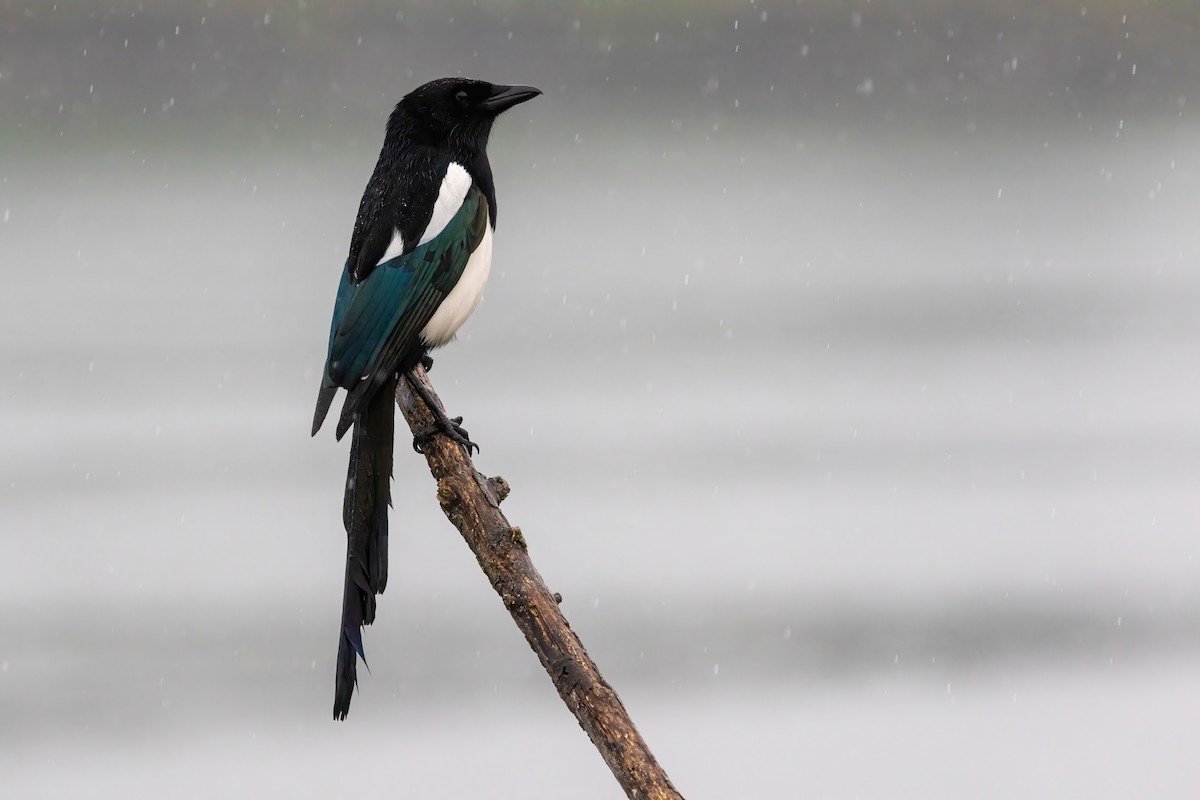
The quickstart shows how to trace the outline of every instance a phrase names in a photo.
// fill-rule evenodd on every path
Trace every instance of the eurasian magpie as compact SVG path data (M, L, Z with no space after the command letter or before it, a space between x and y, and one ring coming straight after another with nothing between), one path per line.
M390 114L380 156L362 196L334 306L328 348L312 429L313 436L320 430L339 387L348 391L336 432L338 440L353 426L353 431L343 510L347 547L342 617L335 680L334 719L345 719L356 683L357 657L363 658L362 627L375 619L376 596L384 591L387 578L388 509L392 473L395 387L419 362L429 365L428 352L449 342L477 306L489 273L497 211L495 187L485 148L493 122L501 112L542 93L534 87L496 85L478 80L443 78L422 85L404 97ZM478 449L461 426L461 418L449 419L415 381L409 381L437 418L437 424L413 438L415 450L432 435L443 434L469 450Z

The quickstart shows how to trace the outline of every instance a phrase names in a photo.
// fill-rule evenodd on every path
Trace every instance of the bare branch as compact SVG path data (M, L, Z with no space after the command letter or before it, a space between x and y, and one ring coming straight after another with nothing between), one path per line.
M424 444L427 461L437 484L437 497L445 514L462 534L494 588L552 680L562 699L594 744L629 798L639 800L682 799L634 726L614 689L606 682L558 607L562 597L551 593L531 561L521 529L510 524L498 507L510 489L502 478L487 478L476 471L463 448L441 435ZM400 380L396 399L412 431L426 430L435 419L406 380ZM432 398L437 399L423 368L418 365L410 379L422 382Z

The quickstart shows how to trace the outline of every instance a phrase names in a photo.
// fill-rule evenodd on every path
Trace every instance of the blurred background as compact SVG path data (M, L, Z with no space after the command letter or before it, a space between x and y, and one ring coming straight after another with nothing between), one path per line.
M432 374L443 399L482 445L478 467L513 484L505 508L566 613L679 788L689 797L1194 797L1200 794L1200 539L1200 143L1194 111L1200 79L1200 4L1154 0L678 2L136 2L0 2L0 768L6 797L324 797L356 795L616 798L620 792L437 505L425 462L398 441L390 585L365 641L370 665L347 723L330 722L345 539L339 519L347 446L308 434L333 297L358 202L395 100L426 79L457 74L540 86L546 95L505 115L491 137L501 213L488 297Z

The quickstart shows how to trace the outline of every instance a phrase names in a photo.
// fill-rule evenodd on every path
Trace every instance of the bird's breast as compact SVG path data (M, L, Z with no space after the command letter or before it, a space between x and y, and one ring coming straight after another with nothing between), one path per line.
M478 306L489 275L492 255L492 228L489 220L485 225L484 234L477 247L470 256L458 282L441 303L422 331L421 338L429 347L440 347L449 342Z

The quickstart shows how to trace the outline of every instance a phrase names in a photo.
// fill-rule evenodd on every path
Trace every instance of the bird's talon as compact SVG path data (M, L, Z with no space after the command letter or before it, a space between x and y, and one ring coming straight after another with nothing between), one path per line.
M426 455L423 444L439 434L444 434L453 441L466 449L469 456L474 452L479 452L479 446L470 440L468 432L462 426L463 416L435 421L437 422L414 435L412 446L416 453Z

